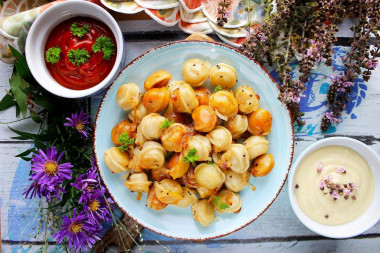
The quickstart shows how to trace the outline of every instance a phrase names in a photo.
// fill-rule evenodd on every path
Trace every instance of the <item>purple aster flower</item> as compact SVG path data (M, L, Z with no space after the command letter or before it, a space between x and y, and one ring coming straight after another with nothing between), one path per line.
M53 238L57 239L58 244L61 244L66 237L68 241L68 246L76 251L86 251L92 247L96 242L96 240L99 240L99 234L101 230L101 227L95 226L87 221L87 216L82 212L77 215L77 211L75 208L73 212L73 216L71 219L63 215L63 223L61 226L61 230L55 234L54 234Z
M45 153L40 149L39 154L34 154L32 161L31 169L34 173L30 176L32 180L37 180L38 185L51 185L52 182L59 184L63 182L63 181L67 179L71 179L72 167L71 163L65 163L59 164L60 159L61 159L65 152L64 151L57 157L58 154L56 148L53 146L51 149L47 148Z
M67 117L66 120L70 121L66 123L64 123L65 126L72 127L79 132L82 138L87 139L91 130L91 128L87 126L90 122L89 120L91 117L91 115L87 115L82 109L79 114L77 113L71 115L71 118Z
M97 223L99 226L101 222L109 222L111 219L110 208L108 204L111 204L107 201L106 200L105 191L101 190L95 190L84 203L84 210L87 214L89 220L92 224L96 225Z

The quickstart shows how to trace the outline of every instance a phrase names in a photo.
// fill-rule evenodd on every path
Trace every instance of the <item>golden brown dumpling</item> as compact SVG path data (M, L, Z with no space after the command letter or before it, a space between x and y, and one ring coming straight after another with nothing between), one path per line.
M212 145L212 148L214 152L221 152L227 150L230 146L232 142L232 136L230 132L224 127L220 126L217 126L217 127L206 135L206 136Z
M171 101L172 102L174 107L174 111L182 113L186 113L191 114L194 108L195 108L199 105L198 100L196 96L194 91L190 85L186 83L180 82L174 83L174 82L169 84L169 90Z
M238 103L239 109L240 112L244 114L248 114L258 109L259 107L259 99L252 88L247 85L243 85L236 88L235 93L235 97Z
M141 127L141 131L144 136L147 140L152 140L159 139L161 135L163 130L161 127L162 123L166 120L165 119L164 117L157 113L151 113L149 114L143 118L139 126Z
M142 101L141 101L136 108L137 109L132 109L130 113L128 115L129 119L133 122L140 123L143 118L144 117L148 114L149 114L146 109Z
M238 194L227 189L223 189L216 194L216 199L214 196L214 200L213 203L217 211L221 213L230 213L239 212L241 208L241 200L239 194Z
M170 158L168 164L168 174L174 179L180 178L184 176L188 170L190 165L188 162L183 163L183 153L174 153Z
M225 179L225 175L219 167L215 164L201 163L195 169L195 177L198 184L206 188L210 189L214 189L222 185Z
M228 120L228 118L232 117L238 113L238 104L235 98L231 92L223 90L215 93L210 97L209 104L215 111L217 115L217 116L224 120Z
M220 86L224 89L230 89L234 87L235 86L238 79L237 72L234 67L230 65L222 63L219 63L211 68L209 77L212 84L212 85L217 86L221 85Z
M183 191L181 185L177 182L173 180L169 179L165 179L159 182L155 181L154 185L155 187L155 192L158 199L162 202L168 204L175 204L182 199L183 199Z
M139 154L139 160L138 158L139 164L140 166L145 169L154 169L159 168L163 166L165 161L166 151L158 142L150 141L148 141L144 143L143 148Z
M193 110L192 115L193 122L195 130L203 132L209 132L213 129L215 128L217 120L217 116L215 112L210 106L206 105L200 105Z
M260 108L248 115L248 130L251 134L256 135L268 135L271 131L272 120L272 116L270 112L264 109Z
M152 179L155 181L160 181L164 179L171 179L171 177L168 173L169 171L165 163L162 167L155 169L151 170L152 175Z
M127 153L128 152L121 152L119 148L115 147L110 147L112 148L107 149L104 154L104 160L107 166L111 171L113 173L119 173L128 169L128 164L129 166L130 159Z
M247 171L243 173L237 173L229 169L228 168L225 174L226 175L225 184L226 188L234 192L239 192L244 189L248 182L250 175L249 171Z
M222 155L221 160L222 163L228 165L226 166L235 172L239 173L243 173L247 171L249 167L250 164L249 159L249 154L247 150L243 145L239 144L232 144L228 150Z
M175 204L175 205L182 208L189 206L195 202L198 199L196 195L196 191L187 187L182 187L182 197L184 197Z
M198 185L196 188L197 191L199 196L201 199L208 198L213 194L214 190L215 189L209 189L202 186Z
M259 156L268 152L269 146L269 141L263 136L250 136L249 138L244 141L243 145L245 146L249 153L249 157L251 161L252 160Z
M147 207L151 208L155 210L161 210L165 208L168 204L161 202L157 197L155 192L155 188L154 183L150 188L148 193L147 202Z
M211 160L210 153L212 149L211 150L211 145L209 141L205 136L199 135L193 135L195 136L191 136L188 140L186 149L184 151L184 156L188 155L189 150L195 148L197 152L196 153L197 156L199 156L198 161L207 161Z
M189 59L187 60L186 60L182 67L182 76L185 81L189 84L194 87L201 86L205 81L208 78L210 65L206 63L200 59Z
M243 133L247 130L248 126L248 121L247 116L238 114L230 118L228 118L228 121L224 123L224 126L231 132L232 136L233 139L237 139L240 138Z
M203 226L208 226L213 222L214 216L214 209L213 205L209 203L207 199L203 199L193 203L191 208L194 220L198 222Z
M148 180L148 176L143 172L138 173L132 174L124 184L124 185L128 187L130 191L139 192L147 192L149 191L149 187L152 182Z
M129 120L123 120L113 127L112 131L111 132L111 138L112 142L116 145L123 145L123 144L119 142L119 138L122 133L127 133L130 138L133 138L135 134L136 128L136 124L129 122Z
M169 81L172 77L172 76L168 71L162 70L158 70L148 76L144 83L144 88L146 91L152 88L157 88L161 87L166 86Z
M132 155L132 159L130 160L129 167L130 168L135 172L142 172L143 170L139 163L139 157L140 149L136 147L132 152L131 155Z
M154 88L150 89L144 94L143 98L143 102L144 106L149 113L156 112L160 112L166 109L168 105L169 101L169 93L166 87L162 87L160 88Z
M199 87L195 89L194 90L194 91L198 100L200 106L201 105L209 105L209 99L211 95L212 94L210 90L209 90L205 87Z
M251 172L254 177L261 177L265 176L270 173L273 168L275 164L273 155L269 153L268 154L264 154L256 158L253 162L251 168Z
M127 83L129 84L124 84L121 86L119 88L116 95L116 101L119 106L124 110L126 111L131 109L132 108L137 106L141 100L140 91L139 87L137 84L133 83Z
M184 144L184 140L183 139L186 135L188 131L189 131L187 127L183 125L178 123L174 123L174 124L165 129L160 138L161 140L162 146L168 151L177 152L181 152Z

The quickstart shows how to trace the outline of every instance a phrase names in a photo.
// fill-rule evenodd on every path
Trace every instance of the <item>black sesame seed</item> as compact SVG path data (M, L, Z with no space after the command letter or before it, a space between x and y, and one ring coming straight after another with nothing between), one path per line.
M193 64L193 66L196 66L196 64Z
M251 95L250 93L250 97L253 97L252 93Z
M324 216L327 220L329 217L329 215L327 214Z
M253 103L249 102L249 106L250 105Z
M151 99L150 101L149 99L149 103L152 103Z
M299 185L297 183L295 186L295 189L298 189L299 187Z

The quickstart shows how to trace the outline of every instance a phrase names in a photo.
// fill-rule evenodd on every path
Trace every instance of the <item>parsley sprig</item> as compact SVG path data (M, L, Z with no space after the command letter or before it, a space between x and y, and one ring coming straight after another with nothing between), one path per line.
M90 32L90 28L89 25L85 24L81 27L78 26L77 22L75 22L71 25L70 29L73 35L78 37L80 38L84 36L84 35L89 33Z
M110 38L105 36L100 36L102 37L98 37L92 47L93 52L98 53L96 52L103 51L103 59L108 60L110 59L111 55L115 54L115 45L111 40Z
M174 125L174 120L170 120L166 118L165 119L163 123L162 123L160 127L163 129L165 129L172 125L173 123Z
M84 49L71 49L68 53L68 57L70 62L74 65L78 66L87 62L87 61L90 57L90 55L88 51Z
M119 147L120 151L124 152L125 151L127 150L128 145L129 145L133 144L135 140L133 139L135 138L130 138L128 133L126 132L124 132L119 136L118 141L124 145L120 146Z
M222 199L218 196L214 196L213 198L213 202L214 206L221 210L222 210L226 209L230 207L231 206L226 203L220 200Z
M193 148L189 150L187 155L183 158L183 161L184 163L189 162L195 167L195 161L196 161L200 158L198 157L200 156L196 155L197 151L195 148Z
M58 62L60 59L61 48L59 47L50 47L46 52L45 58L47 62L54 64Z
M223 90L221 86L219 85L214 89L214 93L219 92L217 91L222 91Z

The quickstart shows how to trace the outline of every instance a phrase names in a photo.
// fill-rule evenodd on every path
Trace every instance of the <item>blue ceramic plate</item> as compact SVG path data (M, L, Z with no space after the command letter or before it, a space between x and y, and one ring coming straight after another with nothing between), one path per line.
M105 94L97 115L94 137L94 151L101 178L114 200L121 209L141 225L151 230L169 237L190 240L204 240L219 237L233 232L247 225L261 215L272 203L279 193L286 180L293 154L294 134L288 109L277 100L279 89L268 73L259 65L232 48L218 43L186 41L181 41L168 44L152 49L134 60L123 70ZM274 155L275 165L271 173L261 178L250 178L250 182L257 188L254 192L248 185L240 194L242 201L241 211L237 214L220 214L216 212L216 219L210 226L204 227L193 220L190 208L181 208L171 205L160 211L156 211L146 207L146 193L140 201L136 200L136 193L130 192L123 184L121 178L122 174L114 174L106 167L103 157L105 150L113 146L110 136L112 128L119 122L127 118L128 113L122 110L116 103L116 94L119 87L125 83L133 82L139 85L142 92L144 82L148 75L159 69L164 69L170 72L175 80L182 80L181 75L182 64L189 58L199 58L213 65L221 62L232 65L238 72L238 86L244 84L251 85L260 98L260 107L269 110L273 117L272 130L268 138L270 145L269 152Z

